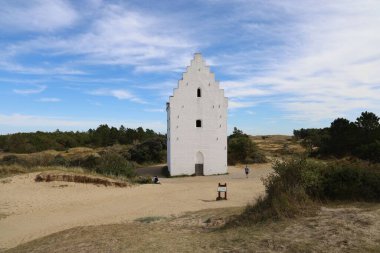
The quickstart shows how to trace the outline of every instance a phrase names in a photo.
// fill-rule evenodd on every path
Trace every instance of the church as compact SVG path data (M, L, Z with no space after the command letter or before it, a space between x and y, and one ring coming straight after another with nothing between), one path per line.
M171 176L186 175L205 175L222 174L227 173L227 116L228 100L224 95L224 90L219 87L219 83L215 79L214 73L211 72L209 66L207 66L200 53L196 53L185 73L170 97L166 107L167 113L167 156L168 168Z

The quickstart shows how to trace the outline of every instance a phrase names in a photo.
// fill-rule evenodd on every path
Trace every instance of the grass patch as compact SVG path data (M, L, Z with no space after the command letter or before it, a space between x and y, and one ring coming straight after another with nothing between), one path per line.
M137 176L133 178L132 181L133 183L142 184L152 184L153 182L151 177L149 176Z
M0 178L8 177L14 175L19 174L28 173L28 169L22 166L18 165L0 165Z
M377 252L380 235L380 228L373 223L380 219L379 205L374 205L372 211L357 209L353 209L348 206L339 209L327 208L318 213L315 217L306 218L300 217L267 224L257 224L253 226L242 226L219 229L215 228L209 229L206 220L217 220L240 211L240 209L225 208L204 210L190 213L180 217L161 219L157 222L144 222L151 221L152 217L144 217L141 222L82 227L77 227L50 235L18 246L8 251L9 253L14 252L124 252L237 252ZM374 222L358 224L356 220L367 218Z
M167 218L160 216L147 216L149 217L144 217L136 219L135 220L136 222L145 223L150 223L165 219Z
M194 177L197 175L195 173L190 175L183 174L172 176L169 177L173 178L179 178L190 177Z

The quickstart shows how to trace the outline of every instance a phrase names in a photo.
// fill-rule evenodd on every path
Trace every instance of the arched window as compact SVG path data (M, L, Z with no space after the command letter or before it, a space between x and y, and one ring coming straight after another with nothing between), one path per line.
M200 120L196 120L196 127L202 127L202 121Z
M201 97L201 89L199 87L197 90L197 97Z

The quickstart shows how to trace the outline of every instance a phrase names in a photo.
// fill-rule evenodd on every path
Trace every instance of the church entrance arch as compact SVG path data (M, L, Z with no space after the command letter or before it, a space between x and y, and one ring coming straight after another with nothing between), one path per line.
M198 151L196 154L195 172L195 175L199 176L203 176L204 174L204 157L202 153L203 152Z

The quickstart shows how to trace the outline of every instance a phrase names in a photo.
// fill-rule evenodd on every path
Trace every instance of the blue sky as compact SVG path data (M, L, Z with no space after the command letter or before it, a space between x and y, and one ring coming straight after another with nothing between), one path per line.
M328 126L334 118L343 117L353 120L365 109L380 115L380 2L376 0L315 1L265 0L138 1L66 0L0 0L0 134L29 131L86 130L104 123L114 126L136 127L141 126L165 133L166 126L165 104L195 52L200 52L216 76L229 99L228 123L230 131L235 126L251 134L291 134L293 129Z

